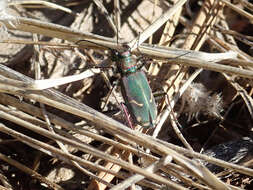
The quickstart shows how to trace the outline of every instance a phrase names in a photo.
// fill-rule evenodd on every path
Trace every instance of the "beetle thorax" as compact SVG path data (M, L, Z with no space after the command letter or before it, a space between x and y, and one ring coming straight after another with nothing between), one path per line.
M126 51L121 54L120 66L123 73L124 74L128 74L136 72L137 68L136 67L136 63L132 58L131 53L128 51Z

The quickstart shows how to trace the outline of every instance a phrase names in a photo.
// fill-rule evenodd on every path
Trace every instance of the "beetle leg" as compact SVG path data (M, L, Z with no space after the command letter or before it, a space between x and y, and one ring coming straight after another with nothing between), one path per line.
M131 121L131 117L127 110L127 109L124 103L121 103L121 106L125 116L127 119L128 124L131 129L134 129L133 125Z

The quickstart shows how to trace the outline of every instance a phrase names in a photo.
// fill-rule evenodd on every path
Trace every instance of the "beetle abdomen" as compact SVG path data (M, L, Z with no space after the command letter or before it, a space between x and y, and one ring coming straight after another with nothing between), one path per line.
M126 76L123 76L121 80L122 82L121 88L122 90L122 94L125 101L127 107L132 114L131 115L135 121L136 122L144 127L154 127L156 118L157 116L157 109L153 95L148 83L147 79L145 75L142 71L137 71L135 72L130 74Z

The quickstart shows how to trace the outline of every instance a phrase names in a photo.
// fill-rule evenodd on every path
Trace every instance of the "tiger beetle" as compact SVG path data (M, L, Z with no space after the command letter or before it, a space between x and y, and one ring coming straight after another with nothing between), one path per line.
M133 120L138 124L146 128L155 127L155 123L157 115L157 108L154 97L148 82L146 76L142 70L141 72L141 67L138 67L135 59L133 59L128 46L125 45L125 50L121 52L112 49L112 61L116 61L117 69L121 76L120 83L122 95L129 113Z

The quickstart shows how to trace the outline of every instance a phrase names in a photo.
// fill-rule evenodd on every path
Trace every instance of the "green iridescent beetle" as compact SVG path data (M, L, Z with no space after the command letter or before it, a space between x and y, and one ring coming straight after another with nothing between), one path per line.
M120 84L123 97L127 108L131 116L135 122L146 128L151 127L155 127L156 120L157 114L157 108L154 97L153 95L145 74L137 66L136 62L133 58L129 50L127 50L121 53L112 49L112 60L116 62L118 70L121 75Z

